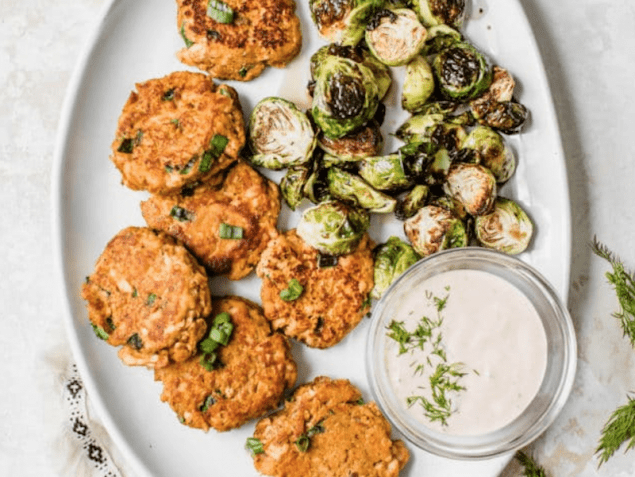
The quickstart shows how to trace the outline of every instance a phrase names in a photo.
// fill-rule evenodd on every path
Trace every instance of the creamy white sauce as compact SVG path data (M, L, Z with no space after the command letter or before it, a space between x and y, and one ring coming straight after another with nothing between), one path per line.
M413 418L440 432L455 435L479 435L497 430L509 423L521 414L538 392L546 369L547 343L545 331L535 308L523 293L503 279L487 272L467 270L454 270L437 275L423 282L401 302L393 318L410 332L415 330L423 315L434 321L442 317L441 325L433 328L431 339L424 344L423 350L413 349L399 356L399 344L394 340L387 337L386 364L393 389L399 401ZM411 396L422 396L433 402L429 377L441 362L456 366L465 375L453 378L464 390L446 392L451 402L451 412L444 425L438 420L431 423L419 401L407 407L407 399ZM440 339L438 347L445 353L444 359L438 354L431 354L436 339ZM438 302L431 297L446 298L445 306L439 311ZM423 364L423 372L416 372L417 364Z

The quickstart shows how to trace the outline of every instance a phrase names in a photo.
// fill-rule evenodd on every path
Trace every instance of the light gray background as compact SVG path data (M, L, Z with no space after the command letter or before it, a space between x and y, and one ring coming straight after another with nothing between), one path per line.
M578 333L579 347L578 375L570 400L557 422L530 449L552 477L579 476L635 476L635 452L619 453L598 470L594 453L602 426L614 409L626 402L628 392L635 390L634 353L611 314L617 309L616 297L604 277L608 265L590 253L589 243L595 234L622 258L628 267L635 270L635 165L633 149L635 114L635 53L635 4L630 0L521 0L534 31L547 71L558 115L568 170L573 220L572 267L569 306ZM51 396L42 395L40 381L47 368L44 360L65 342L61 312L61 299L51 254L50 185L53 151L60 110L71 73L106 0L0 0L0 255L0 457L0 475L46 476L56 475L51 466L50 439L56 429L59 403ZM517 469L512 464L505 474L512 476Z

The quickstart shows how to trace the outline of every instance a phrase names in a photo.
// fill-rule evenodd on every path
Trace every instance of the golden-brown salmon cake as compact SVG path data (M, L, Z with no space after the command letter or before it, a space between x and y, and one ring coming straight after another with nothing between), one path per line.
M303 241L293 229L269 242L257 267L257 275L262 278L261 297L266 317L271 321L273 328L312 347L325 348L335 345L357 325L370 308L368 296L373 286L373 266L372 243L367 234L362 238L356 250L349 254L337 257L337 263L333 266L325 266L319 263L319 252ZM298 283L302 291L296 299L289 299L287 290L299 290Z
M279 333L273 333L259 306L245 299L237 297L215 298L212 316L209 321L210 330L214 329L214 320L226 312L233 327L226 345L217 345L215 361L203 353L205 340L199 345L200 353L185 362L171 365L165 368L155 370L155 379L163 382L162 400L167 402L185 425L206 430L211 427L223 431L238 427L250 420L259 417L278 406L286 389L294 385L297 375L296 365L291 355L287 339Z
M136 90L131 93L120 115L112 149L111 159L122 174L122 183L134 190L146 190L158 194L165 194L177 191L188 184L209 178L227 167L236 160L245 143L245 130L241 107L235 90L227 85L216 86L206 74L190 72L174 72L162 78L149 80L136 85Z
M278 233L276 228L280 207L280 195L277 185L266 178L249 165L240 161L225 174L218 175L212 180L169 196L153 196L141 204L143 216L150 227L162 230L182 241L207 269L210 274L227 274L230 279L237 280L246 276L254 268L267 244Z
M186 46L176 54L181 62L208 72L214 78L248 81L260 75L266 66L283 67L300 52L302 43L301 24L295 12L296 6L294 0L226 0L217 3L221 9L228 7L234 12L224 19L227 23L220 22L208 15L209 0L177 0L177 25Z
M256 426L253 438L248 442L253 454L255 468L260 473L271 476L291 476L314 477L337 476L396 477L409 459L409 452L401 440L390 440L391 427L374 402L365 404L359 391L347 380L332 380L326 377L318 377L312 382L298 387L283 409L259 421Z
M163 232L137 227L128 227L117 234L108 244L96 263L93 274L89 276L82 288L82 296L87 302L89 318L97 335L113 346L122 346L118 354L125 364L160 368L171 362L185 361L196 352L198 342L207 330L206 318L211 311L211 299L207 275L204 269L183 245Z

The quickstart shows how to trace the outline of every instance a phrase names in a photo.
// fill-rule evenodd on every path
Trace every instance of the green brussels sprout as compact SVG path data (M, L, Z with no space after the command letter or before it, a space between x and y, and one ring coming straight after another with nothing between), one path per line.
M322 133L319 134L317 139L319 147L327 153L335 157L341 162L357 161L366 157L380 154L383 147L383 138L379 124L375 120L371 120L363 127L338 139L333 139L326 136Z
M305 196L305 188L312 171L310 167L302 166L297 166L288 169L285 175L280 182L280 190L285 201L291 210L295 210Z
M493 80L486 92L477 98L471 101L469 105L473 116L480 124L493 128L507 134L514 134L520 132L527 119L529 113L526 107L514 100L513 95L513 91L515 87L515 82L507 70L494 65L493 72Z
M331 42L346 45L355 45L363 38L366 25L369 19L377 9L383 6L385 0L309 0L309 6L313 20L321 36Z
M370 296L375 299L379 299L385 291L399 276L420 259L420 257L414 250L412 246L395 236L391 236L387 242L376 247L374 251L374 286L371 292Z
M415 215L418 211L426 205L430 192L430 188L426 185L418 184L409 191L398 203L395 210L395 216L400 220L405 220Z
M468 245L468 236L463 222L451 212L441 207L433 205L427 205L418 211L415 215L404 222L404 230L415 251L422 256L428 256L435 252L451 248L464 247Z
M340 200L375 213L389 213L394 211L396 204L396 199L376 190L360 177L345 171L337 167L330 167L327 173L327 179L329 187L329 191L332 196Z
M324 164L324 158L321 153L318 153L312 164L309 175L304 186L304 196L312 202L316 204L332 199L329 189L327 178L327 170Z
M477 217L475 221L476 236L479 243L485 247L492 248L510 254L517 254L523 252L528 246L531 240L533 233L533 224L531 220L521 207L517 203L512 200L501 197L498 197L495 202L494 210L489 214Z
M462 25L466 11L466 4L465 0L412 0L413 7L419 16L425 26L431 26L443 24L449 25L459 29Z
M340 138L363 125L373 118L379 103L379 97L376 79L370 69L363 65L348 59L335 56L327 55L316 71L315 86L312 105L312 115L315 122L328 138Z
M358 171L360 176L373 187L378 190L390 192L403 190L413 185L412 179L408 176L406 172L402 155L398 152L383 156L376 156L365 158L358 163Z
M436 127L444 121L445 116L441 113L432 113L428 114L421 114L413 115L402 124L395 132L395 136L406 143L428 141Z
M423 48L427 35L427 31L419 21L414 11L406 8L383 9L375 14L366 28L365 37L366 43L372 54L382 63L389 66L401 66L406 64L416 57Z
M462 220L465 220L469 218L469 214L461 202L447 195L442 195L433 198L429 200L429 204L438 206L444 208L449 211Z
M447 174L444 188L447 194L462 204L470 215L475 216L487 214L492 211L496 197L497 191L496 179L490 170L485 167L477 164L455 163L450 168Z
M432 66L440 92L446 98L459 101L474 99L487 90L492 81L492 70L486 57L470 44L465 42L457 42L444 49L434 58Z
M502 183L508 180L514 173L516 166L516 159L513 150L507 144L503 136L490 128L485 126L478 126L471 131L465 139L462 145L463 148L476 152L481 164L489 169L494 175L498 183Z
M249 146L252 154L249 159L255 165L276 170L309 162L317 140L310 121L307 116L292 103L281 98L273 97L268 97L261 100L255 107L250 116L249 123Z
M410 112L415 112L419 110L424 106L434 90L435 85L434 78L431 67L427 60L423 57L418 55L406 65L406 72L403 84L401 102L402 108Z
M428 33L426 43L423 48L421 54L425 56L436 54L455 43L464 41L460 32L450 26L443 24L428 27Z
M359 242L370 226L370 219L368 213L362 209L358 209L338 201L325 201L304 211L297 225L296 232L304 241L322 253L332 255L342 255L354 251Z

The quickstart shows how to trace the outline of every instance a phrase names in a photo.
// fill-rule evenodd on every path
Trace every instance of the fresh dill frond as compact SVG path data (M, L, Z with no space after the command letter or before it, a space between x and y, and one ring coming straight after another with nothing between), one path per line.
M619 311L611 315L620 320L624 335L628 337L633 348L635 348L635 275L626 271L621 260L594 236L594 238L591 246L593 253L609 262L613 268L613 272L607 272L605 275L610 284L612 284L617 296L620 308Z
M616 409L612 414L602 430L602 434L596 452L599 456L599 462L598 467L609 460L617 450L621 447L624 442L628 441L625 452L635 447L635 399L628 395L628 403Z
M535 462L534 458L522 451L517 451L515 455L516 460L522 465L524 469L523 474L526 477L546 477L546 473L544 469Z

